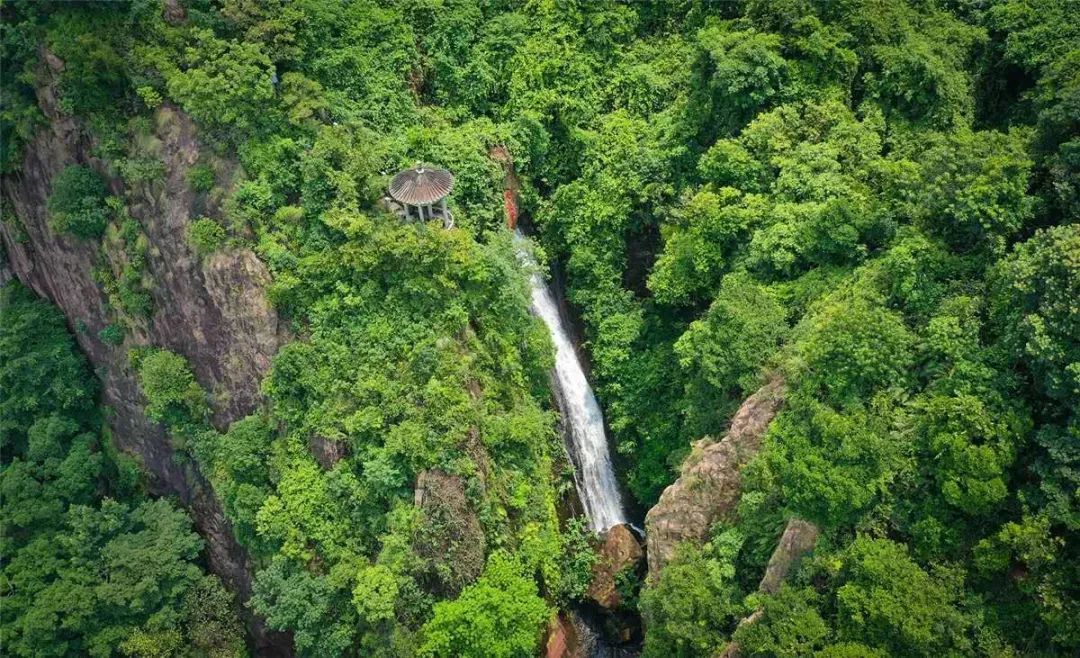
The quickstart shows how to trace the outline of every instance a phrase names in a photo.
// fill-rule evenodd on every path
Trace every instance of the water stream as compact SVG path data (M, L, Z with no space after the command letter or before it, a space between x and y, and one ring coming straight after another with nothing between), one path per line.
M556 401L561 412L568 450L573 463L575 484L591 528L596 532L602 532L613 526L627 522L620 494L610 459L602 412L587 379L552 292L538 273L531 275L532 296L531 309L548 326L556 351L556 361L552 374ZM522 234L516 229L515 233L519 258L529 266L535 267L535 261L529 252Z

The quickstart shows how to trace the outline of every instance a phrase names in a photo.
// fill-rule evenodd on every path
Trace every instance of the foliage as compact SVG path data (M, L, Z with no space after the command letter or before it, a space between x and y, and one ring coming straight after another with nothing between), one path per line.
M0 306L5 319L0 328L0 349L3 357L0 361L0 434L5 452L18 449L11 444L17 437L24 436L37 419L55 415L80 420L92 417L97 384L85 375L87 368L86 359L77 349L68 332L63 315L55 308L39 300L25 288L15 283L8 283L0 291Z
M124 337L124 333L122 328L114 324L109 324L98 332L98 338L105 343L114 346L120 345L123 341Z
M599 557L594 545L595 539L585 520L580 518L573 518L568 523L564 535L564 544L558 560L559 570L559 583L556 594L560 602L565 604L582 599L590 584L592 576L592 570Z
M739 644L740 650L749 656L774 656L778 658L792 658L809 655L821 655L830 634L830 629L818 611L819 597L813 588L798 589L783 583L777 595L766 597L762 605L762 614L756 623L741 625L733 635L733 640Z
M187 173L187 177L188 183L193 190L197 192L208 192L213 188L215 181L215 173L212 167L208 165L198 165L190 168Z
M223 245L227 236L225 229L216 221L209 218L203 217L195 220L189 224L187 231L187 240L197 255L204 256L210 254L220 249Z
M4 587L0 589L0 638L8 654L21 656L112 655L118 650L136 655L161 655L191 645L197 655L242 656L246 651L233 597L216 578L203 573L198 565L203 544L186 513L167 500L149 500L126 480L125 468L100 432L100 418L94 411L96 387L92 375L65 328L60 312L13 282L2 288L3 327L0 331L0 379L3 383L4 460L0 473L0 520L6 537L0 550Z
M549 616L548 607L538 595L535 583L523 575L520 567L507 554L493 553L479 581L464 590L456 600L439 603L434 607L434 616L424 627L425 642L420 655L440 656L487 657L506 657L531 654L536 651L541 631Z
M243 129L260 119L260 102L269 99L273 94L269 59L253 44L232 42L219 39L209 30L196 30L191 37L191 45L183 51L180 69L167 76L167 90L194 118L210 127Z
M301 655L393 655L533 652L550 600L564 606L582 594L592 556L585 533L557 521L559 445L546 371L553 359L543 327L528 313L529 291L504 224L504 185L512 185L522 221L548 256L579 327L626 489L646 508L674 478L692 440L722 434L737 404L763 381L782 375L787 399L743 477L738 516L704 547L687 547L640 599L649 654L711 655L734 637L753 655L998 655L1075 653L1080 551L1076 227L1080 204L1077 27L1069 1L909 2L787 0L783 3L378 1L185 2L183 21L156 3L6 3L0 8L2 161L5 173L15 170L43 115L73 122L109 183L77 164L55 175L48 211L56 229L102 241L96 272L115 320L98 338L135 344L153 312L147 238L125 207L156 203L175 186L150 132L153 108L180 108L197 123L197 164L186 171L194 217L188 239L204 255L229 237L254 249L272 274L268 296L294 339L279 350L262 385L267 403L223 432L209 426L209 403L184 358L163 350L130 351L149 409L209 480L256 573L251 606L272 628L292 632ZM2 445L20 456L4 470L16 534L47 521L53 534L75 505L101 511L93 496L123 480L95 443L93 391L58 317L5 290L5 304L20 310L3 328ZM401 223L380 203L390 174L419 161L453 170L455 230ZM230 624L177 612L176 595L162 614L111 637L110 646L137 653L234 650L207 640ZM792 514L821 526L819 547L776 595L752 595L785 518ZM513 161L513 177L491 155L499 146ZM42 477L67 483L37 498ZM439 495L415 505L423 481ZM761 604L757 624L736 625ZM217 611L224 598L198 589Z
M649 629L643 656L683 656L712 655L723 648L726 636L731 632L742 613L742 593L735 581L734 560L745 539L736 529L721 529L700 549L688 543L681 545L675 557L663 570L658 581L642 592L640 603L643 620Z
M181 356L168 350L158 349L143 357L138 366L139 384L147 400L146 413L149 418L169 426L182 425L189 422L201 420L208 410L203 389L199 385L185 359Z
M77 237L86 239L101 237L109 220L109 213L105 203L107 192L105 182L100 175L88 167L77 165L69 165L54 179L52 190L48 200L48 211L52 228L58 232L71 234Z
M699 319L694 321L675 343L674 350L683 369L692 373L687 384L688 422L702 434L714 433L722 426L736 401L753 392L759 384L759 375L769 354L774 352L787 332L784 309L772 293L744 274L734 273L725 277L708 311Z

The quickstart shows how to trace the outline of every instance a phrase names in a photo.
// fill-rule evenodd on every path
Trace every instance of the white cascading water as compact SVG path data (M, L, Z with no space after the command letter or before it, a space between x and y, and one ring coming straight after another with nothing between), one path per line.
M556 363L552 374L557 404L560 409L573 463L575 483L587 517L594 532L602 532L615 525L627 523L621 498L610 459L602 412L586 377L551 291L539 274L534 272L531 276L532 297L531 302L532 311L543 320L551 334L556 351ZM519 230L515 230L519 258L528 266L535 269L536 264L528 250L524 237Z

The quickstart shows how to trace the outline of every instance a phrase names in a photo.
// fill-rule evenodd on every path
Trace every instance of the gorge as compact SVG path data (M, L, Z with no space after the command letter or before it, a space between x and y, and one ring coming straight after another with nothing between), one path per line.
M1055 658L1080 652L1080 121L1080 31L1075 1L687 0L13 0L0 3L0 639L4 656L494 658L538 657L753 658Z

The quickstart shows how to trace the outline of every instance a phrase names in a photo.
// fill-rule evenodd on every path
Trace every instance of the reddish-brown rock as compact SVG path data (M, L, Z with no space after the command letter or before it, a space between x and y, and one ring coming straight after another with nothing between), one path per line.
M592 570L592 579L585 596L606 609L615 609L620 603L620 597L617 587L616 574L628 570L634 570L644 557L642 547L628 525L617 525L606 531L598 552L598 559Z
M655 580L663 566L672 558L678 544L685 541L700 543L705 540L711 527L719 520L730 518L740 496L740 470L759 451L764 434L783 403L785 388L783 379L775 378L745 400L733 417L728 431L721 441L706 438L696 442L691 453L682 465L679 478L663 492L657 504L648 512L645 523L650 580Z
M544 643L544 658L585 658L586 654L579 641L577 630L571 620L564 614L560 614L551 620L548 627L546 639Z

